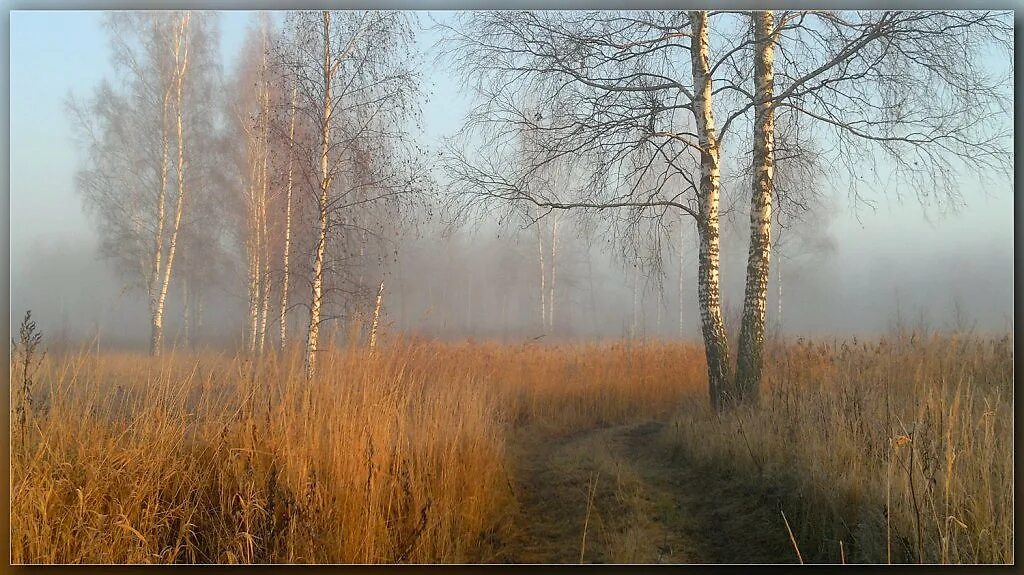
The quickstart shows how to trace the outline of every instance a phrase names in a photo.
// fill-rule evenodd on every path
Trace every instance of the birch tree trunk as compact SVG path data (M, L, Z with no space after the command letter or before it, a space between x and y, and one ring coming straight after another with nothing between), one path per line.
M260 154L260 141L255 131L246 130L250 143L247 212L247 226L246 243L248 271L248 292L249 314L246 329L246 339L249 353L255 353L257 340L259 293L259 229L256 215L258 200L257 193L259 172L257 159Z
M162 344L162 322L168 288L170 283L176 247L184 206L185 193L184 178L184 145L182 98L184 76L187 70L188 58L188 45L185 38L190 17L190 12L185 12L178 34L174 51L174 57L176 77L178 162L177 167L178 195L176 200L175 215L168 251L167 259L153 321L155 334L154 338L153 355L160 355Z
M369 340L369 344L370 354L373 354L376 346L380 315L382 306L382 301L384 289L384 281L382 280L379 287L376 299L374 311Z
M168 125L168 111L173 83L169 82L164 92L162 104L162 122L161 133L162 147L160 187L158 193L156 230L154 238L154 253L152 273L147 282L150 302L151 320L151 355L159 356L162 345L162 315L158 313L158 306L160 283L166 212L165 206L169 164L170 129Z
M296 104L297 86L294 86L292 92L290 111L289 148L289 156L287 173L285 217L285 231L283 251L282 292L280 308L280 344L282 351L285 347L287 339L287 313L289 282L289 263L291 236L291 212L293 181L293 170Z
M271 273L270 268L269 245L266 211L266 196L262 198L261 218L262 226L263 253L261 254L263 263L260 286L261 292L260 326L259 330L258 353L262 354L264 350L267 331L269 308L271 289Z
M260 277L261 302L258 353L263 354L267 329L270 295L270 271L269 242L267 218L268 184L269 132L270 101L267 72L267 51L266 42L267 32L264 26L263 35L264 42L263 46L262 79L263 88L261 109L262 123L262 140L263 144L261 174L261 189L258 214L261 230L261 245L262 271Z
M774 24L771 10L752 13L752 31L754 43L754 72L755 94L752 194L750 216L750 242L746 275L744 305L738 349L736 389L742 401L756 402L762 367L765 330L766 297L769 274L770 252L770 229L772 206L774 151L773 71L774 51L772 32Z
M717 141L712 103L712 89L709 65L709 47L708 16L706 11L691 11L689 15L692 29L691 65L694 82L694 109L701 155L698 228L700 237L698 273L698 298L708 371L711 405L717 411L723 408L723 399L729 395L729 347L720 306L719 269L719 201L720 185L719 146Z
M318 204L319 212L318 233L315 251L310 313L306 351L306 377L311 379L315 375L321 312L324 257L328 226L328 205L330 182L329 160L330 142L330 124L333 111L332 100L332 62L330 40L330 11L323 11L323 70L325 86L324 104L321 131L321 163L320 194Z

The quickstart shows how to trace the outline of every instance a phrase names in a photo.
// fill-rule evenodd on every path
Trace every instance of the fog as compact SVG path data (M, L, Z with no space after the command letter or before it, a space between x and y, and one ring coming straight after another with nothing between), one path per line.
M974 234L953 216L921 227L917 234L901 234L892 214L860 214L865 226L844 218L822 231L816 248L775 257L769 286L768 326L779 328L778 265L782 270L782 332L789 335L867 335L891 329L898 319L908 326L923 322L933 328L954 328L958 307L962 322L981 331L1012 330L1012 244L1002 238L998 228ZM533 339L545 333L540 326L539 267L534 229L484 227L444 235L430 226L399 242L397 262L363 271L368 285L384 280L383 321L385 334L410 333L451 339L466 338ZM625 259L614 243L573 236L560 240L556 269L555 328L544 339L617 338L699 338L696 292L696 252L692 229L684 235L681 327L677 252L666 253L660 281L656 273ZM12 327L29 308L49 341L144 349L149 336L148 306L141 291L126 290L111 266L98 255L95 239L87 234L66 235L46 228L30 243L12 243ZM225 348L242 342L246 312L244 271L227 269L226 280L207 296L201 326L192 325L194 339ZM741 303L746 247L741 227L732 225L723 236L722 268L724 311L732 323ZM183 327L179 291L171 289L166 330L168 342L180 341ZM301 333L304 309L300 307L290 313L293 333ZM348 333L342 318L327 323L326 332ZM918 206L904 206L894 212L913 221ZM372 312L372 287L360 303L367 315ZM634 312L633 281L638 282L638 309ZM945 238L942 244L927 245L931 238Z
M535 229L492 221L454 231L429 220L399 238L387 263L354 270L364 287L354 313L371 314L377 285L384 280L383 317L385 334L405 333L452 339L469 338L531 339L668 338L699 339L695 240L692 228L668 238L661 274L623 256L624 248L599 229L586 235L570 222L561 227L557 260L554 330L541 329L538 247ZM982 189L963 176L964 205L955 213L940 213L909 198L897 200L899 190L860 191L878 203L875 208L850 203L845 194L826 186L822 208L784 232L788 241L774 254L768 292L768 326L787 335L838 336L878 334L900 322L946 329L958 321L981 331L1011 331L1013 306L1013 183L999 189ZM94 14L19 15L11 19L11 329L29 309L49 341L106 348L146 348L150 332L148 305L142 290L130 290L99 252L97 235L72 182L81 155L76 154L62 101L67 94L88 92L107 72L106 40ZM195 341L228 349L242 342L247 308L244 258L238 255L238 267L222 270L223 279L206 294L201 324L189 326ZM746 215L740 210L724 218L721 274L724 311L732 324L741 304L747 248ZM423 108L427 147L454 130L468 97L442 72L432 72L426 80L435 95ZM165 328L168 346L181 340L184 328L179 285L171 284ZM236 54L247 14L225 15L222 52ZM301 305L289 312L293 336L300 338L309 314ZM346 334L356 315L328 321L324 332ZM300 304L308 285L297 280L293 288ZM73 54L50 46L66 47L72 37L77 43ZM779 271L781 267L781 311L779 315ZM680 248L683 282L679 292Z

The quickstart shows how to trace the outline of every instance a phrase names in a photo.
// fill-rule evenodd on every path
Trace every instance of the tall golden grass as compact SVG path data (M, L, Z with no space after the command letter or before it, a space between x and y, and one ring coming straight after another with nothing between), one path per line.
M317 380L305 382L299 349L252 359L213 353L171 353L157 360L139 355L82 353L46 356L34 380L26 429L12 428L12 560L16 563L485 562L515 554L504 548L515 516L513 443L518 429L555 436L631 422L672 420L664 438L688 455L687 462L723 471L722 477L784 487L779 497L806 558L832 561L831 540L843 538L849 559L885 562L886 533L891 533L893 560L913 560L919 524L925 561L1009 561L1012 555L1012 354L1007 340L935 338L924 341L827 346L800 344L773 347L762 406L716 417L706 407L704 354L697 345L676 343L558 345L397 341L379 345L373 357L359 347L323 351ZM891 523L887 531L882 510L888 509Z
M484 562L512 504L506 458L506 438L509 427L526 421L564 431L658 413L666 416L681 396L678 365L683 357L695 380L699 371L694 351L670 347L578 346L559 348L481 344L397 343L371 356L359 348L323 352L319 379L304 381L299 350L252 359L212 354L170 354L160 359L124 354L80 354L45 358L33 390L35 408L25 434L12 429L12 560L17 563L129 562Z
M679 449L714 472L742 478L769 492L791 522L800 517L799 528L794 524L803 558L826 562L1008 563L1013 561L1013 357L1011 337L990 338L904 332L874 341L800 341L787 345L773 344L766 358L767 374L760 405L717 416L696 402L684 402L667 436Z

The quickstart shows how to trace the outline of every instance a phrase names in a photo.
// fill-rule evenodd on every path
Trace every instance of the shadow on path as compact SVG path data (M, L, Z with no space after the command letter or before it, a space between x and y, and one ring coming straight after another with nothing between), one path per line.
M776 506L727 477L711 477L691 467L659 439L664 423L646 422L591 430L557 438L524 431L514 441L513 489L519 505L511 535L500 558L511 563L578 563L582 555L585 563L791 563L797 560Z

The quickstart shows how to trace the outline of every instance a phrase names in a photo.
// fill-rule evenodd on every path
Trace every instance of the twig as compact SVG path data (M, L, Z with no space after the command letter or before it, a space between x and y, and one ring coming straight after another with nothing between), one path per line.
M596 476L593 476L593 479L589 488L587 511L583 528L579 561L582 565L584 557L586 537L589 523L589 519L593 505L594 494L596 493L597 481L599 477L599 471Z
M796 552L800 564L804 564L798 545L784 512L780 508L780 512L784 521L790 539Z

